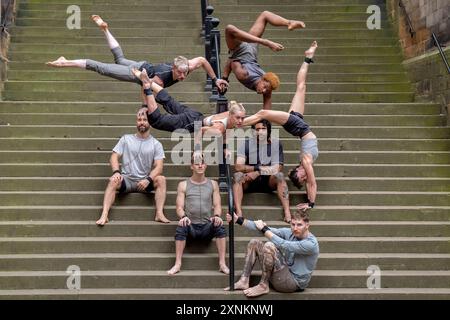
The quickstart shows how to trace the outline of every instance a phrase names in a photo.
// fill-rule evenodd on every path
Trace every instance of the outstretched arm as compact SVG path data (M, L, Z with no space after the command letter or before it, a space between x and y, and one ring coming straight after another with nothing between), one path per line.
M217 76L211 66L209 62L203 57L199 57L189 60L189 70L190 72L195 70L199 68L203 68L208 75L213 79L216 86L220 89L224 89L228 87L228 82L222 79L217 79Z
M272 92L268 92L268 93L263 94L263 109L270 110L271 110L272 98Z
M307 196L309 201L308 203L301 203L296 207L301 210L305 210L309 208L313 208L308 204L313 203L315 203L315 201L317 193L317 185L313 167L313 161L309 155L305 155L302 159L302 164L305 170L307 176L306 185Z

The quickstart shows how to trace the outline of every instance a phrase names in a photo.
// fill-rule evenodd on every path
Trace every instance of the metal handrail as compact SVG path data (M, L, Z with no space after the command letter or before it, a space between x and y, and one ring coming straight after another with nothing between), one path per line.
M217 77L221 79L220 58L220 32L217 28L220 22L220 20L211 16L215 9L208 4L206 0L201 0L202 10L202 17L203 29L202 33L205 43L205 57L208 61L213 69ZM227 192L228 196L228 211L233 217L234 209L234 202L232 186L232 180L230 163L222 152L222 161L219 165L219 185L221 191ZM216 101L216 113L221 113L228 110L228 100L224 95L220 93L214 83L212 83L211 79L208 75L205 89L211 92L210 101ZM234 253L234 223L232 218L229 224L229 233L228 237L229 251L229 267L230 271L229 280L230 291L234 291L234 274L235 270L234 265L235 258ZM226 149L226 145L223 143L223 151Z
M411 36L411 38L413 38L415 34L415 32L413 28L412 23L406 10L406 8L403 3L402 0L399 0L399 7L403 9L403 12L405 16L409 27L409 31Z
M446 67L448 74L450 74L450 67L445 55L442 49L442 47L437 38L435 34L436 33L432 33L432 38L434 41L434 42L438 49L444 64Z

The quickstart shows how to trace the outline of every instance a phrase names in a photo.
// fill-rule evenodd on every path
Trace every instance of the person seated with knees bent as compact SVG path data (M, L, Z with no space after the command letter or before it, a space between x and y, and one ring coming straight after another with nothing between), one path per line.
M233 287L237 290L242 290L247 297L254 297L269 293L269 282L277 292L291 293L305 290L309 283L317 262L319 254L319 243L315 236L309 231L310 221L308 213L299 210L292 215L291 224L291 228L270 228L261 220L254 221L240 217L234 214L234 221L250 230L259 230L270 241L266 242L256 239L252 239L247 246L247 250L243 272L239 280ZM262 273L259 284L253 287L249 287L250 276L257 259L261 265ZM227 220L231 222L231 215L227 213Z
M276 189L283 208L285 222L290 222L291 217L289 205L289 198L288 187L282 171L284 162L283 147L279 140L271 138L271 123L265 119L252 126L252 127L256 136L255 138L247 138L238 144L237 161L236 159L235 169L233 189L235 204L235 209L238 216L242 216L242 205L243 193L260 192L267 193L271 193Z
M228 80L229 74L233 71L237 80L249 89L263 95L263 109L271 109L272 91L277 89L280 85L280 81L277 75L271 72L264 72L258 62L257 56L258 54L258 44L264 45L274 51L279 51L285 49L282 45L269 40L262 38L267 23L273 26L284 26L291 30L301 28L305 28L305 24L301 21L292 20L288 20L280 16L268 11L264 11L258 17L248 33L232 25L228 25L225 30L226 41L229 51L229 57L224 68L222 79Z
M225 90L228 86L228 82L222 79L217 79L214 71L208 61L203 57L197 57L189 60L183 56L179 56L174 59L173 63L164 63L155 65L144 61L134 61L126 59L120 45L110 32L107 23L103 21L101 17L97 15L92 15L91 18L101 29L104 33L109 46L114 58L115 64L104 63L89 59L66 60L65 57L61 57L56 60L51 62L47 62L47 65L54 67L76 67L96 72L102 75L122 81L133 82L140 84L140 80L133 75L132 68L143 70L145 69L150 77L161 86L166 88L171 86L179 81L183 81L193 71L202 67L211 78L213 82L219 89L219 91Z
M285 130L294 136L299 137L301 141L300 164L289 172L289 177L295 186L301 188L306 182L306 187L308 202L298 204L297 208L303 210L309 209L314 207L317 193L317 185L313 167L313 164L316 160L318 156L318 143L317 138L303 118L305 107L306 83L306 78L309 66L313 61L312 59L317 48L317 43L315 40L309 49L305 52L305 58L297 74L297 87L288 114L287 112L270 110L260 110L255 114L244 119L244 126L252 125L264 119L276 124L282 125Z
M196 239L200 240L209 241L215 237L219 258L219 271L229 275L229 270L225 262L226 244L226 234L221 217L222 211L220 193L218 183L205 177L205 174L207 166L202 156L199 162L192 154L191 163L192 176L186 180L182 181L178 184L176 204L176 212L180 219L176 231L175 239L176 247L176 260L174 266L166 272L172 276L180 271L182 263L182 257L186 244L186 240L192 240Z
M139 112L136 119L137 130L137 134L129 134L122 136L118 143L114 148L110 160L113 174L110 178L105 192L101 217L97 220L96 224L102 226L109 222L108 215L111 207L115 201L116 191L123 193L138 192L149 193L155 189L155 202L156 208L155 221L166 223L170 222L165 216L163 212L163 208L166 196L166 178L162 175L163 167L163 162L165 157L163 148L160 142L150 135L150 126L145 113ZM122 169L120 169L120 159L122 159Z

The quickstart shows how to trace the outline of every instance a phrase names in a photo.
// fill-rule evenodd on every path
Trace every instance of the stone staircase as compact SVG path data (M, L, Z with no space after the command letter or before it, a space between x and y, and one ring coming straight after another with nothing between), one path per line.
M163 225L153 222L154 200L139 193L119 198L111 213L112 222L102 229L94 225L101 209L103 193L110 170L108 160L113 146L122 134L134 132L134 114L139 103L138 89L135 85L111 80L83 70L47 68L43 63L63 55L70 58L88 58L113 61L103 35L88 17L94 13L103 15L129 58L157 62L168 61L180 54L190 57L203 55L204 49L200 37L200 3L193 0L133 0L77 1L81 9L82 30L66 29L66 8L73 3L66 0L20 0L16 25L12 30L8 77L0 104L0 299L99 299L244 299L240 292L224 293L229 278L217 272L217 257L214 245L204 248L190 247L185 254L182 272L172 278L164 273L174 262L174 233L176 224ZM450 132L437 104L414 101L414 93L401 64L401 51L387 21L383 1L378 1L382 11L382 30L369 31L366 27L366 9L374 0L222 0L212 1L222 30L228 23L248 29L260 11L270 10L290 18L304 20L309 28L292 32L268 26L264 36L284 44L287 49L276 54L265 48L260 50L260 61L263 67L280 75L283 85L274 95L274 109L287 110L295 88L295 76L304 51L314 39L319 43L315 64L311 66L308 81L306 118L319 138L321 154L316 165L319 190L316 207L311 213L313 221L312 232L319 237L321 253L310 287L303 293L285 295L273 292L262 299L450 299ZM214 112L215 105L208 103L208 94L203 91L205 74L198 70L184 82L168 89L175 97L206 113ZM154 135L164 144L167 159L164 172L168 179L166 215L175 221L175 195L177 182L190 174L189 167L172 164L170 150L175 144L168 133L154 130ZM281 220L281 208L275 195L250 194L243 199L245 216L266 219L271 226L286 226ZM243 101L250 115L261 107L261 97L243 88L232 76L228 98ZM298 141L280 129L286 155L285 173L297 163ZM242 267L246 243L256 234L236 227L236 275ZM80 266L82 274L80 291L68 291L66 269L72 265ZM381 268L381 289L369 290L366 285L369 274L365 271L371 264ZM304 194L290 185L292 206L304 199ZM210 166L207 171L210 178L218 175L217 168Z

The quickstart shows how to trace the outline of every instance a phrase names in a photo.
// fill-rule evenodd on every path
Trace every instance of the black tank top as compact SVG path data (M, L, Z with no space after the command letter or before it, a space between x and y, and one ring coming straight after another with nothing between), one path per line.
M178 80L174 80L173 78L172 71L173 64L168 63L164 63L156 65L155 65L148 63L144 63L141 68L141 70L145 68L149 77L152 78L155 76L157 76L161 79L163 83L163 87L165 88L169 87L178 82Z

